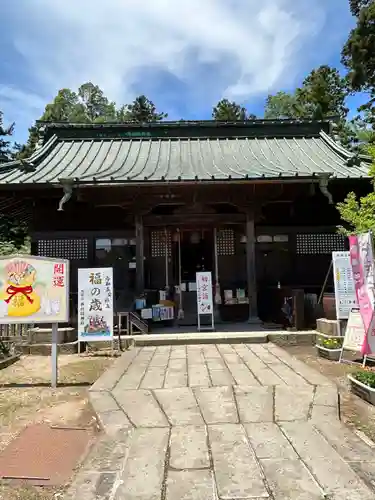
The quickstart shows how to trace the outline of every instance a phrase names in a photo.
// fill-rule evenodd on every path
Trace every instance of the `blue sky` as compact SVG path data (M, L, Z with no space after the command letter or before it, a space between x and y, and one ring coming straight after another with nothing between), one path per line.
M340 51L353 23L348 7L348 0L193 0L105 0L6 0L2 6L2 27L0 34L2 53L0 61L0 106L6 122L16 121L15 140L26 141L28 127L38 118L60 88L67 87L75 89L87 80L100 85L108 96L119 104L130 102L136 95L145 94L154 101L159 109L168 112L171 119L208 119L213 106L222 96L245 104L251 112L262 116L266 96L277 91L294 89L313 68L325 63L339 67ZM361 103L361 97L350 98L349 106L354 109Z

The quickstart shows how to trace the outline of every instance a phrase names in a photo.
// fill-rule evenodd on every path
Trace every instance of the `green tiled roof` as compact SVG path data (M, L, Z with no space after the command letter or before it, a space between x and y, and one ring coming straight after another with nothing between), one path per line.
M363 158L359 161L353 161L353 155L334 142L326 132L322 131L314 136L286 136L232 137L114 138L79 138L52 136L26 163L12 162L0 168L0 184L59 183L60 179L72 179L82 184L120 182L126 183L203 181L254 180L264 178L269 179L308 178L321 174L328 174L334 178L356 178L367 177L369 169L369 159Z

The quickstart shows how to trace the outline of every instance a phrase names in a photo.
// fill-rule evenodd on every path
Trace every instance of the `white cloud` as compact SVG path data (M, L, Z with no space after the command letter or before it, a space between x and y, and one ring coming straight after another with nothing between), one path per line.
M313 9L309 0L215 0L19 0L14 8L14 24L12 28L13 46L30 67L36 87L35 92L46 102L62 87L76 88L82 83L88 80L100 85L108 96L119 102L127 102L134 97L134 88L142 92L142 68L152 68L168 72L192 87L202 87L200 96L210 101L219 95L242 101L291 84L301 61L301 51L323 26L326 0L315 0ZM210 85L201 85L194 74L201 76L201 65L207 65L213 70L208 79ZM0 107L3 101L0 88Z

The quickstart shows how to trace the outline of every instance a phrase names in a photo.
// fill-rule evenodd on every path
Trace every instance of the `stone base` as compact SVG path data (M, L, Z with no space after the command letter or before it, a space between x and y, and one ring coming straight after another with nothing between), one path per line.
M325 346L316 345L317 352L320 357L333 361L339 361L342 350L340 349L330 349L323 347Z
M340 324L338 320L334 320L323 318L319 318L321 319L317 319L317 330L318 332L332 337L332 336L336 336L340 335L340 328L339 326Z
M351 375L347 375L348 380L349 379L351 387L352 392L359 397L371 404L375 406L375 389L369 387L356 379L352 376Z
M314 345L316 342L316 332L298 332L296 333L267 333L268 341L275 343L280 346L295 345Z
M29 355L33 355L50 356L51 354L51 348L52 348L51 344L30 344L28 345L21 345L20 348L23 354ZM65 344L58 344L58 354L76 354L78 351L76 343L69 343Z

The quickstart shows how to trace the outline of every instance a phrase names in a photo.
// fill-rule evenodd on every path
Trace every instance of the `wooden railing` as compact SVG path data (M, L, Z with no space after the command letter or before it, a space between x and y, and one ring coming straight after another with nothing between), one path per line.
M148 334L149 332L149 328L147 323L141 319L137 313L133 312L129 312L130 332L131 336L134 333ZM134 332L132 328L137 328L135 329L139 331L138 332Z
M149 334L149 329L148 325L145 321L140 318L138 314L134 312L127 311L125 312L119 312L118 315L117 328L117 332L120 336L124 335L145 334Z

